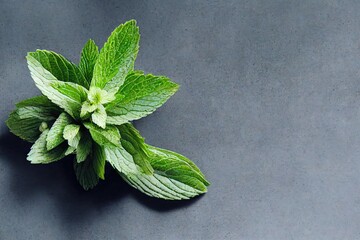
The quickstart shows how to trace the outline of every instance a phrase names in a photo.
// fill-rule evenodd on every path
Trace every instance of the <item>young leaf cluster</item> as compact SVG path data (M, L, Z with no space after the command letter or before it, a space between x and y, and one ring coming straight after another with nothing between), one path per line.
M27 61L31 76L43 95L19 102L7 120L7 124L11 132L23 139L33 143L27 158L32 164L45 164L57 161L69 155L73 156L75 174L78 181L85 190L90 189L97 185L100 179L104 180L106 163L108 162L120 175L130 185L150 196L171 200L182 199L187 199L206 192L209 184L197 166L187 158L174 152L154 147L145 143L144 139L130 122L149 115L162 105L177 91L179 86L166 77L149 74L134 70L134 64L138 52L140 35L135 21L131 20L121 25L114 30L100 51L94 41L90 40L86 43L81 53L79 65L74 64L59 54L51 51L43 50L27 53Z

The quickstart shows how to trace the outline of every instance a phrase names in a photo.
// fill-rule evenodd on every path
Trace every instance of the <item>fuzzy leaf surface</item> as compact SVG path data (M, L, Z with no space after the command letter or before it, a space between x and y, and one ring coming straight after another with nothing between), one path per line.
M28 153L27 160L31 162L33 164L45 164L53 162L61 159L64 157L68 147L65 143L49 151L47 150L46 143L46 139L49 132L47 128L44 132L42 132L40 136L32 146L30 152Z
M87 131L82 131L81 134L81 138L77 147L76 152L76 159L78 163L85 161L86 159L89 155L91 151L92 147L92 141L91 137Z
M80 70L84 76L87 82L87 86L91 86L90 85L92 79L94 66L98 57L99 53L98 47L93 40L89 39L83 48L81 54L79 65Z
M140 135L139 131L131 124L127 123L129 124L124 124L118 127L119 130L121 135L121 144L126 151L131 154L134 161L141 169L145 174L152 174L154 170L153 169L149 161L149 157L147 151L144 138Z
M86 160L79 163L78 163L75 158L74 163L74 169L76 177L79 183L84 189L84 190L88 190L93 188L97 185L99 181L99 177L95 169L96 169L96 164L94 160L94 159L89 156Z
M38 96L20 102L16 105L17 109L10 114L8 119L6 123L12 133L24 140L31 142L35 142L38 138L41 133L39 130L40 123L46 122L49 126L53 120L54 121L61 111L61 109L59 108L44 96Z
M144 117L150 114L165 103L178 89L180 86L173 82L168 77L150 75L152 74L145 75L141 72L135 71L127 76L125 81L119 90L119 94L124 96L117 101L116 104L112 103L105 107L108 114L107 121L108 124L120 125L124 123Z
M106 125L106 121L107 115L105 108L104 109L103 105L99 105L99 107L93 112L91 116L92 122L99 126L100 127L104 129L105 129Z
M49 150L53 149L59 145L65 140L63 137L64 128L72 122L72 120L70 116L66 113L62 112L51 127L46 139L47 145L47 150Z
M132 20L118 26L111 34L101 50L95 65L91 85L104 89L108 91L117 92L117 90L123 83L127 74L133 70L135 60L138 52L140 35L135 20Z
M146 174L138 164L137 165L134 159L134 154L129 153L124 147L113 147L115 146L105 147L106 160L117 170L118 170L123 179L131 185L149 196L171 200L187 199L206 192L208 183L198 168L188 159L183 156L167 150L156 148L146 144L145 146L148 154L148 160L154 170L153 174Z
M81 136L80 131L80 126L76 124L68 124L64 129L63 134L63 138L67 140L68 141L68 145L76 149L80 141Z
M94 144L94 146L92 154L90 154L86 160L79 163L75 160L74 161L74 168L77 179L81 186L86 190L90 189L96 186L99 181L99 178L104 179L105 167L105 156L104 149L100 146L96 144Z
M36 85L45 96L54 103L65 110L69 114L74 118L77 119L80 117L80 113L82 102L87 99L87 89L86 89L80 85L70 82L66 82L58 81L55 76L42 66L41 63L29 54L28 54L27 58L28 64L29 69L32 77Z
M114 126L108 126L107 125L105 129L101 128L93 123L89 122L86 123L84 123L84 125L89 131L93 140L98 144L102 146L110 144L111 145L119 146L120 142L120 134L118 129Z
M38 50L34 52L27 53L34 58L48 71L58 80L68 82L72 82L85 87L85 88L89 88L89 82L85 78L83 74L77 66L58 53L46 50Z

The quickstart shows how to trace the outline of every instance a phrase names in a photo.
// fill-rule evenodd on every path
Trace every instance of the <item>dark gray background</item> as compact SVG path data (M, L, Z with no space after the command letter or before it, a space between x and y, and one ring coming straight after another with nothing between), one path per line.
M18 1L0 0L0 123L0 239L257 239L360 239L360 33L360 1L331 0L293 1L268 0L234 1ZM69 160L46 166L32 166L25 160L30 145L9 134L4 122L16 102L39 93L30 77L24 56L37 48L55 50L76 63L83 44L91 37L101 46L112 30L119 24L133 18L137 20L141 31L141 46L136 65L137 69L168 76L182 85L180 91L156 113L135 123L150 144L177 151L191 158L202 170L212 183L207 194L191 201L169 202L148 198L127 185L109 168L105 180L94 191L84 192L77 183Z

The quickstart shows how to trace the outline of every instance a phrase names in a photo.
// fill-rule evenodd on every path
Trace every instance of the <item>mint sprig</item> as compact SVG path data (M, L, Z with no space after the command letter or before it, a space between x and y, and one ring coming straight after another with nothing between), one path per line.
M114 30L100 52L94 41L90 40L86 43L82 51L79 64L75 65L59 54L45 50L39 50L28 53L26 58L31 75L36 85L43 95L19 102L7 120L7 124L11 132L23 139L33 143L27 158L32 164L45 164L57 161L69 155L74 155L74 169L78 181L85 190L95 187L99 181L105 177L105 167L106 161L117 171L124 180L137 189L150 196L172 200L187 199L206 192L209 184L197 166L187 158L174 152L154 147L145 143L144 139L130 122L149 115L162 105L178 90L179 86L166 77L149 74L145 74L141 71L134 71L134 64L138 52L140 35L135 19L120 25Z

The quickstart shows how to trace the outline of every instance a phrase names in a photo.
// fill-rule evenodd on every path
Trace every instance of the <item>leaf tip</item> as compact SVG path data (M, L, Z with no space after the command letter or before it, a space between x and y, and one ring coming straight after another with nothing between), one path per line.
M135 19L131 19L127 21L124 25L130 24L133 25L137 25L137 21Z

